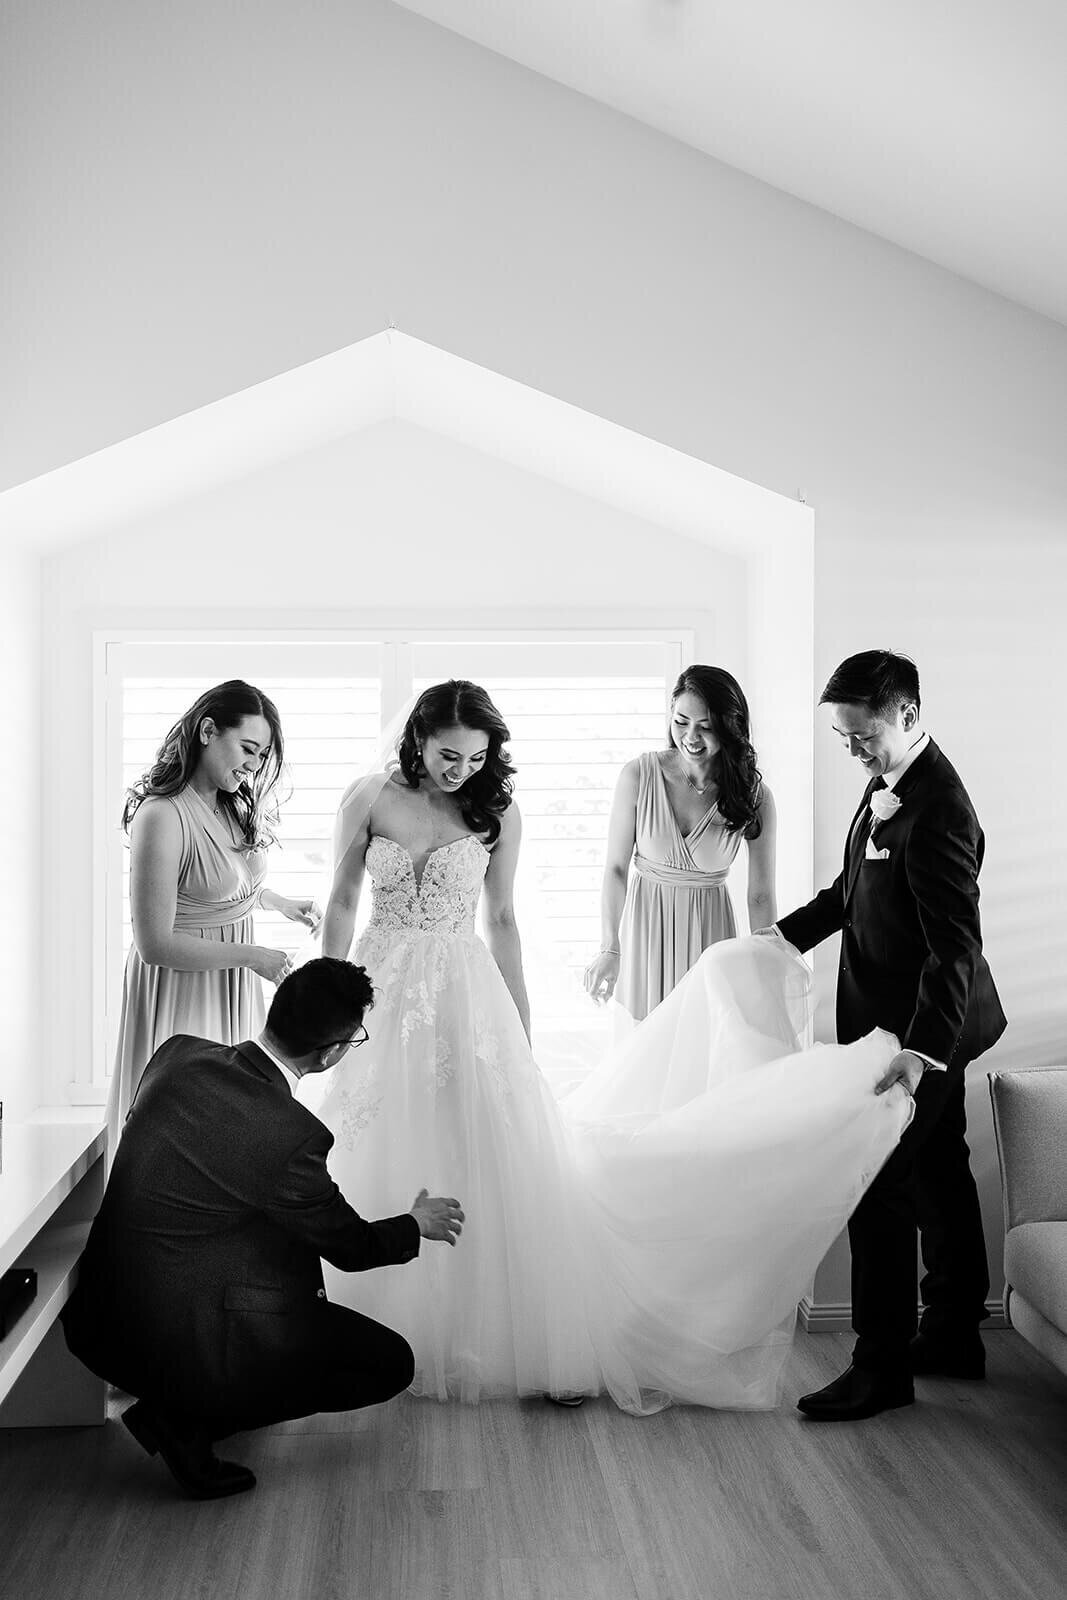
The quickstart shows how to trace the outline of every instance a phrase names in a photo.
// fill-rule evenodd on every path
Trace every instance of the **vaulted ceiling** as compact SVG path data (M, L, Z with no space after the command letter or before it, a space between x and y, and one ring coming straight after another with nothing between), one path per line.
M871 0L395 0L410 10L1019 303L1067 324L1067 3L1063 0L902 0L876 6Z

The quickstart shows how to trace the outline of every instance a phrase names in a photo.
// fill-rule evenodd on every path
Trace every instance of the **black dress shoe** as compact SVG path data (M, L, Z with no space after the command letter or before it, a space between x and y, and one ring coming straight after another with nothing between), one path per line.
M851 1366L840 1377L823 1389L801 1397L797 1403L798 1409L813 1420L828 1421L860 1420L890 1409L902 1407L914 1403L914 1389L910 1374L888 1374L869 1371Z
M979 1335L975 1334L961 1339L939 1339L920 1333L911 1341L910 1350L911 1371L916 1375L944 1376L958 1379L981 1380L985 1378L986 1361L984 1345Z
M159 1454L184 1492L194 1499L212 1499L240 1493L255 1487L256 1479L251 1470L236 1463L219 1460L213 1453L205 1434L184 1429L172 1418L146 1405L144 1401L138 1401L122 1415L122 1423L149 1455Z

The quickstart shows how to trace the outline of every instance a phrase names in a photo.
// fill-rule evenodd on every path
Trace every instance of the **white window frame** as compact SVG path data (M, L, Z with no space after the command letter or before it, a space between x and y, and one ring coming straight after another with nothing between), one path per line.
M369 616L346 626L275 621L268 624L218 627L218 613L202 613L182 626L132 627L118 625L95 628L92 635L93 838L105 845L93 851L91 922L91 1049L67 1090L71 1103L104 1104L112 1064L108 1058L108 1006L121 1004L121 994L109 995L106 979L108 950L121 945L121 891L123 842L112 815L115 791L109 779L121 763L121 675L108 671L110 646L140 643L200 647L216 644L253 647L305 643L333 647L374 644L380 645L381 715L383 728L409 697L413 675L412 646L426 644L466 643L474 646L525 641L551 645L642 642L662 645L677 669L693 658L695 629L665 617L659 626L651 616L639 628L613 611L569 615L566 627L547 617L498 613L490 624L483 613L475 619L453 614L445 625L423 618L411 623Z

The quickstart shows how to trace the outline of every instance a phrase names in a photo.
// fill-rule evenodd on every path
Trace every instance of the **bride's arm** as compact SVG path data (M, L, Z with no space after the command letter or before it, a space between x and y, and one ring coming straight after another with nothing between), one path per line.
M510 992L528 1038L530 1034L530 1010L523 971L520 940L514 913L513 890L521 837L521 818L516 805L512 803L501 820L501 833L492 852L484 883L483 916L486 941Z
M336 870L323 922L323 936L322 949L324 955L347 959L351 947L355 921L365 870L365 859L370 837L370 820L369 813L349 844Z

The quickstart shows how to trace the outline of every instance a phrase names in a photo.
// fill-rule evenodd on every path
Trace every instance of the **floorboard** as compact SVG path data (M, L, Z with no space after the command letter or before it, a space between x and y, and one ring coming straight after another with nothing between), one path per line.
M835 1375L848 1360L845 1336L799 1334L789 1363L784 1406L773 1413L713 1412L684 1407L636 1420L601 1400L571 1412L531 1400L464 1407L407 1399L357 1415L312 1418L231 1442L231 1453L256 1469L260 1484L253 1494L205 1505L177 1498L164 1468L143 1454L122 1427L0 1432L0 1593L12 1600L403 1600L1060 1600L1067 1547L1067 1382L1011 1331L988 1333L989 1379L985 1384L922 1380L918 1404L857 1425L820 1425L802 1421L791 1401Z

